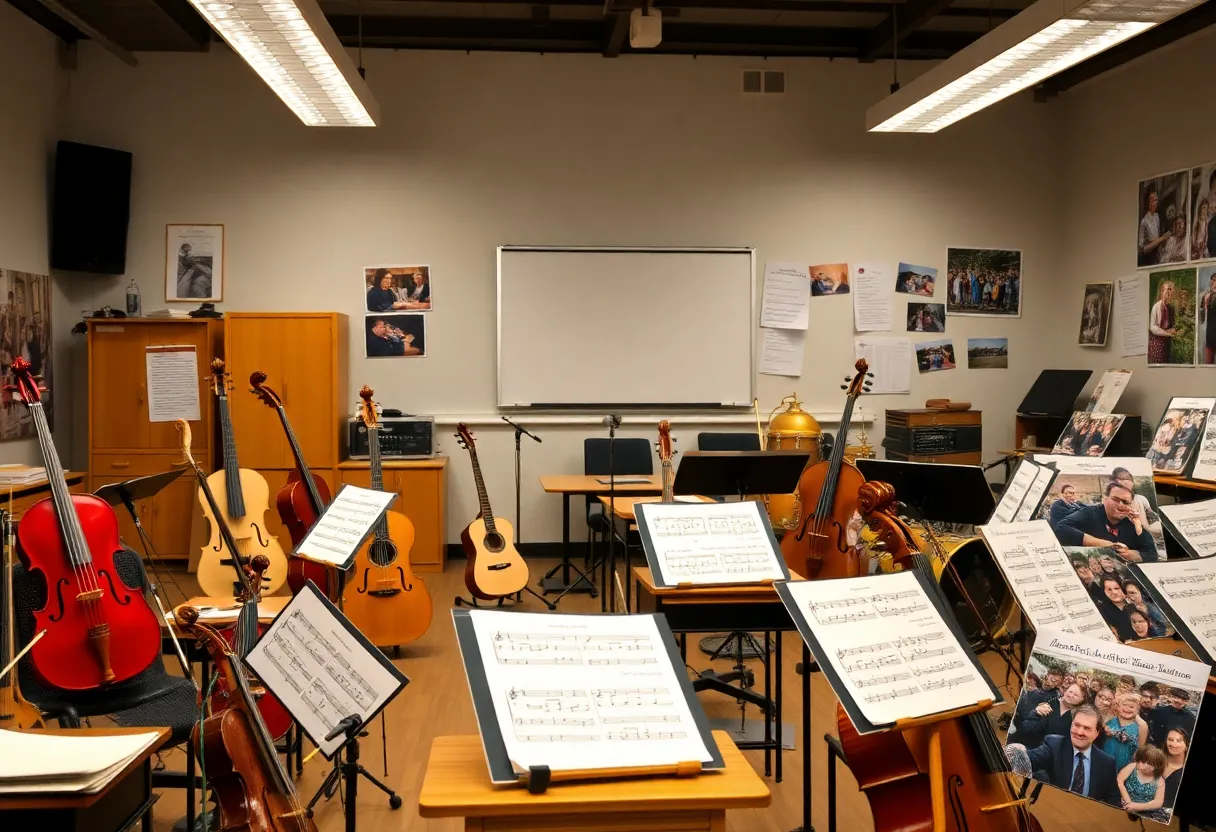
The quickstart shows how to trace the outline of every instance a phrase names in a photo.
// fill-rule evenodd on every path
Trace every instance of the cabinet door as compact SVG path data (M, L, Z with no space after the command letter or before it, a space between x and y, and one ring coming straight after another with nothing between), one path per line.
M285 388L280 391L293 429L307 465L329 467L338 464L338 416L334 411L336 377L334 363L334 323L330 317L316 318L286 319L283 332L288 343L282 347L281 356ZM337 395L344 398L349 391L340 390Z
M124 506L120 505L114 507L119 526L120 535L126 545L141 555L145 555L144 546L128 510ZM152 530L153 523L152 516L151 500L140 500L135 503L137 513L146 533L155 541ZM130 477L116 476L92 476L94 489L106 485L125 481ZM158 549L159 554L165 554Z
M146 341L147 345L189 345L195 347L199 390L200 414L205 413L214 406L214 397L210 392L210 363L216 356L212 355L208 339L208 326L196 323L187 324L167 322L147 325L143 328L147 331ZM169 452L180 450L181 437L173 422L146 423L148 418L145 405L142 417L149 430L148 448ZM212 447L212 441L205 426L212 422L197 420L190 422L193 438L193 451L197 459L205 460L207 456L203 452ZM137 373L142 381L146 376L145 361L141 355Z
M145 349L147 342L147 327L116 324L93 324L90 333L90 356L89 408L91 419L91 449L149 448L150 424L148 420L147 405Z
M198 501L198 488L196 478L187 472L167 486L151 500L151 536L157 552L165 559L188 559L192 554L192 525L206 522L201 519L201 507Z
M365 488L370 488L370 468L344 468L340 470L340 477L342 484L350 484ZM387 488L391 487L386 480L385 487Z
M240 466L257 470L293 467L294 462L278 414L250 392L249 378L252 372L259 370L267 375L266 385L283 397L285 388L282 360L285 344L284 318L234 317L227 323L225 347L227 369L231 373L233 388L229 394L229 403ZM299 430L293 421L293 430Z
M386 472L391 478L385 487L392 487L400 496L391 508L407 515L414 527L416 536L411 555L411 564L422 571L440 571L442 567L442 554L443 534L440 501L442 473L439 469L428 468L424 469L397 469Z

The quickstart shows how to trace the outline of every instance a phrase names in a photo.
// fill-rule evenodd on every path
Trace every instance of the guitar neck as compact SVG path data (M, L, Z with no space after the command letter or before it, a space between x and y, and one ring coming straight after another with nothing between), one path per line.
M665 459L661 461L662 483L662 496L661 498L663 503L670 503L674 502L673 489L672 463L670 459Z
M383 491L382 462L378 437L378 425L372 425L367 428L368 432L370 476L370 485L372 490ZM387 514L380 517L374 526L374 535L376 540L381 541L388 539Z
M478 495L481 515L488 531L492 533L496 532L495 522L476 452L471 446L469 450Z
M303 457L298 441L290 424L284 407L280 405L277 410L289 444L297 470L304 484L314 511L316 515L320 516L324 508L314 479Z
M233 428L226 394L222 393L218 396L222 438L228 515L236 520L245 516L245 506L240 481L240 470Z

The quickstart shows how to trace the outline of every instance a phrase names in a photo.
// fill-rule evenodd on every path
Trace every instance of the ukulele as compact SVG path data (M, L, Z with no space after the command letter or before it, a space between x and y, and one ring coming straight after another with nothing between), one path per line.
M286 581L287 559L277 540L266 532L264 518L268 509L269 487L261 473L239 466L227 395L231 382L222 359L212 361L212 390L218 401L224 453L224 468L209 475L207 481L215 501L206 501L200 485L199 500L211 530L209 543L203 547L196 578L205 595L223 597L235 595L232 559L244 567L255 554L264 554L270 562L265 581L266 594L273 594ZM236 545L235 551L227 545L220 526L226 527Z
M430 626L433 612L432 600L425 585L413 572L408 556L415 539L415 530L410 520L401 512L387 511L374 526L372 535L361 546L353 562L354 579L346 585L343 595L343 612L370 641L379 646L407 644L422 636ZM368 433L370 484L373 490L384 491L378 435L379 423L370 387L361 388L361 418Z
M5 510L2 514L3 532L3 576L0 603L4 611L3 632L0 636L0 670L6 668L16 653L15 643L16 621L13 600L12 576L13 560L13 531L11 514ZM23 698L18 684L17 667L13 667L5 678L0 679L0 729L19 730L45 727L40 710Z
M657 444L657 450L661 468L661 502L667 504L674 502L673 490L674 480L672 464L673 451L669 420L661 420L658 425L659 438Z
M267 378L265 372L255 371L250 376L251 391L265 404L277 412L289 443L296 467L288 476L286 483L276 495L275 503L281 520L288 530L293 549L298 546L332 499L328 486L324 480L315 478L306 464L298 442L288 419L283 402L276 392L264 384ZM331 601L337 601L337 589L332 570L325 565L297 557L291 557L288 562L287 582L293 595L297 594L309 580L324 591Z
M10 367L17 383L9 389L27 406L34 424L51 495L35 504L22 515L17 527L18 554L30 575L38 575L45 586L46 605L34 613L36 631L46 630L46 634L29 652L34 673L46 686L71 691L91 690L135 677L159 659L161 648L161 622L140 590L127 588L115 570L114 555L125 548L120 539L117 518L110 504L91 494L70 494L40 399L40 389L25 358L17 358ZM112 653L111 644L122 646Z
M508 521L493 514L477 456L473 434L463 422L457 426L458 442L469 452L479 499L480 513L461 533L462 544L467 556L465 575L466 586L474 597L489 600L505 597L521 592L529 581L528 567L514 546L512 526Z
M238 601L241 607L236 625L221 632L228 645L239 658L244 658L254 647L265 628L260 626L258 612L264 573L269 564L268 557L258 553L241 565L241 571L237 580L233 582L239 589ZM195 461L191 452L192 431L187 420L178 419L174 423L181 435L181 449L184 458L195 474L202 498L214 517L221 517L222 513L209 484L209 479ZM252 688L260 712L273 737L277 739L283 736L294 721L279 700L263 688ZM211 706L214 713L231 706L235 693L222 676L211 698ZM218 531L223 543L233 551L238 551L239 543L233 539L229 527L221 521Z
M843 388L848 392L837 439L829 459L806 467L800 477L797 492L804 514L798 526L785 534L781 542L781 549L787 564L808 579L858 576L863 573L855 547L848 543L848 527L858 517L858 493L866 479L854 465L843 459L854 404L857 398L870 387L868 365L864 359L858 359L855 366L856 374Z

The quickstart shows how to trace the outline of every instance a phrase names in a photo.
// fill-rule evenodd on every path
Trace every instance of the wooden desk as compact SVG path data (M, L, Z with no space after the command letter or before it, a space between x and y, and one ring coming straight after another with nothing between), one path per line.
M1156 486L1172 489L1176 498L1180 492L1202 492L1210 494L1216 492L1216 482L1189 479L1184 477L1156 474L1153 479Z
M658 832L662 830L698 830L724 832L726 809L767 807L771 801L771 792L724 731L712 734L723 756L726 768L687 778L659 777L556 783L543 795L530 795L525 788L495 787L490 784L480 739L477 735L437 737L433 742L419 798L419 815L424 818L464 817L464 832L530 832L583 829L599 832Z
M579 591L590 591L594 588L590 580L585 577L578 578L578 585L570 589L570 503L573 496L596 496L609 493L609 485L598 481L603 475L582 475L561 474L540 476L539 480L543 491L563 495L562 527L563 531L562 563L548 574L540 583L545 594L552 592ZM614 490L617 494L637 496L651 494L662 494L662 485L659 475L648 475L646 484L636 483L632 484L617 482ZM560 567L562 574L559 579L554 574ZM640 475L619 475L623 477L635 477Z
M168 727L152 728L113 728L45 729L45 733L101 736L157 732L159 737L103 788L95 794L55 793L0 794L0 828L16 830L36 829L40 832L77 832L84 829L93 832L121 832L141 823L143 832L152 832L151 808L159 796L153 793L151 783L151 756L170 739L171 732Z
M14 523L16 522L27 509L39 501L51 495L47 480L42 481L24 485L0 487L0 507L8 511L11 498ZM87 473L70 471L65 473L65 479L70 493L83 493L86 489L85 481Z
M630 524L636 524L635 506L640 503L656 503L660 501L661 497L650 496L642 497L631 496L617 497L613 500L606 496L600 495L599 500L607 510L611 505L614 511L614 515ZM694 499L677 498L677 503L712 503L716 501L711 498L697 495Z
M234 597L195 596L189 599L185 604L197 608L208 607L233 608L231 618L204 620L204 622L222 629L234 625L238 619L239 607ZM259 622L269 624L294 597L290 595L264 596L259 603ZM179 639L192 639L194 634L185 632L175 623L164 621L163 626L172 629Z

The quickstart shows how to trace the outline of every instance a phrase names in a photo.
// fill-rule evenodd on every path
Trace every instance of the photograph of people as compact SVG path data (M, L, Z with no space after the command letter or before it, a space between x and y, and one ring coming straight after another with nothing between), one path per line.
M1149 312L1148 365L1192 365L1195 360L1196 283L1198 278L1195 268L1150 272L1149 287L1150 308Z
M895 291L899 293L912 294L930 297L934 295L937 272L936 268L913 265L900 262L898 268Z
M426 316L420 313L403 313L387 315L370 315L365 318L366 350L365 357L405 357L425 355L425 322Z
M1212 320L1216 313L1216 266L1206 266L1198 268L1198 285L1202 293L1197 304L1198 324L1199 362L1209 366L1216 365L1216 320Z
M1106 343L1110 312L1112 307L1113 283L1087 283L1084 290L1079 339L1078 344L1084 346L1104 346Z
M989 249L947 248L947 313L951 315L979 315L1020 317L1020 306L1022 287L1022 263L1021 252L1016 250Z
M922 373L953 369L957 366L952 339L943 339L935 341L918 343L914 346L919 372Z
M812 297L816 297L837 294L848 294L850 291L848 282L849 278L848 265L841 263L836 264L816 265L809 266L809 272Z
M1053 528L1059 542L1065 547L1112 547L1122 559L1134 562L1157 562L1158 552L1153 536L1135 512L1135 491L1117 480L1110 480L1104 488L1101 502L1084 506L1072 512L1058 522Z
M1190 179L1191 185L1191 215L1192 220L1190 249L1191 261L1216 258L1216 162L1192 170Z
M425 311L432 309L431 286L429 266L387 266L383 267L371 267L364 269L366 311L370 313L402 310Z
M1189 171L1179 171L1141 181L1139 185L1139 217L1137 239L1137 266L1144 267L1185 262L1189 253L1186 240L1189 212Z
M945 328L945 305L937 303L908 302L907 307L907 332L943 332Z
M1120 414L1095 415L1086 411L1073 412L1072 417L1053 448L1053 453L1075 456L1103 456L1126 417Z
M1205 422L1213 403L1212 399L1185 399L1175 398L1170 401L1154 434L1147 456L1155 472L1176 475L1184 471L1203 434Z

